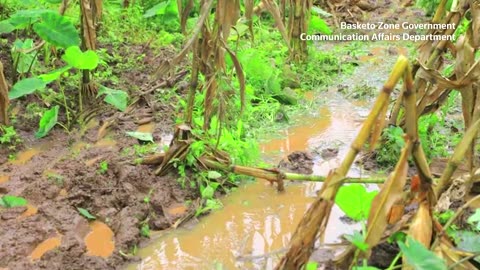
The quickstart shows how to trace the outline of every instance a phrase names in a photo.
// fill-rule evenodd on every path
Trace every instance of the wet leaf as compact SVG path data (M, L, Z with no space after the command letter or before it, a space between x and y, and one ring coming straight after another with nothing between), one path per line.
M97 218L91 214L90 213L88 210L83 208L77 207L78 212L83 216L86 218L90 220L94 220Z
M78 46L72 46L67 48L64 55L63 54L62 59L68 63L71 66L78 69L93 70L98 66L99 61L99 57L94 51L90 50L83 52L81 50Z
M133 132L126 132L127 135L135 138L141 141L145 141L154 142L153 138L152 133L136 132L137 131Z
M26 206L27 204L27 200L24 198L11 195L3 195L0 201L0 206L7 208L9 208L21 206Z
M104 101L109 104L113 105L116 108L121 111L125 111L127 107L128 98L128 94L124 91L112 89L102 86L101 85L97 96L97 97L101 95L105 94L105 96Z
M59 107L58 105L57 105L52 108L51 109L44 112L41 119L40 120L39 124L39 128L35 135L36 138L40 138L45 137L52 128L57 124Z
M43 89L46 85L46 84L42 79L35 77L33 78L27 78L17 82L12 88L10 92L8 94L10 100L18 98L32 93L36 91L37 90Z
M44 13L40 16L42 20L40 23L36 23L33 27L34 31L43 39L48 42L58 47L68 48L69 47L78 45L80 41L79 35L72 22L64 16L51 12L47 12L49 13Z
M366 251L368 248L368 244L366 243L365 242L364 236L359 232L358 231L354 231L353 235L346 234L344 236L347 240L353 244L359 249L363 251Z
M360 184L353 184L347 185L341 187L338 192L335 198L335 202L346 215L351 218L357 221L363 220L367 219L371 206L373 199L377 194L377 191L368 192L364 186Z
M222 177L222 176L219 172L215 171L208 171L208 173L207 177L210 179L218 179Z
M398 244L404 256L407 260L408 264L416 270L447 270L447 267L444 261L429 250L425 247L419 242L408 236L406 243L398 242Z
M467 219L468 223L474 226L476 226L476 230L480 230L480 209L476 209L475 213Z

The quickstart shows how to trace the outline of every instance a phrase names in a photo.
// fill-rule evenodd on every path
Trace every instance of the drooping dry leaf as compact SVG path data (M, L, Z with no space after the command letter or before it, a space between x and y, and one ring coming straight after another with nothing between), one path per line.
M470 8L472 24L471 26L472 32L471 30L472 36L472 44L477 50L480 46L480 2L476 1L477 2L473 1Z
M439 88L440 87L451 89L459 89L479 81L480 79L480 61L477 61L468 71L465 76L455 81L452 81L444 77L437 71L433 69L430 69L420 63L421 68L418 71L416 75L417 76L430 82L435 84L439 84Z
M427 249L430 248L433 230L432 218L428 203L424 200L419 206L417 212L412 221L409 228L408 235L413 236L411 237L423 244Z
M403 149L396 166L394 172L392 172L380 191L373 200L372 205L367 223L367 233L365 241L369 246L369 250L378 244L388 224L388 219L393 205L401 200L402 200L403 189L406 182L407 170L408 164L407 162L409 154L411 150L411 142L407 141Z
M245 10L245 17L247 21L247 26L248 24L249 31L252 41L254 41L253 22L254 3L254 1L252 0L244 0Z
M278 6L276 2L272 0L263 0L266 9L270 12L274 19L277 27L285 41L287 45L290 49L290 39L285 26L283 22L279 7Z

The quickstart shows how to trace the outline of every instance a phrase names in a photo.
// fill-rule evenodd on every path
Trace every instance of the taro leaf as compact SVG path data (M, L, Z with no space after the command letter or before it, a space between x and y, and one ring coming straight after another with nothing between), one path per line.
M468 218L467 222L472 225L475 226L476 223L476 230L480 230L480 209L476 209L475 213L471 216Z
M40 120L39 124L39 128L35 135L36 138L41 138L47 135L50 130L57 124L59 107L57 104L56 106L55 106L49 110L45 111Z
M14 207L23 206L27 205L27 200L24 198L11 195L4 195L0 200L0 206L7 207L5 208L10 208Z
M125 91L111 89L103 86L100 86L100 88L97 97L103 94L105 94L106 95L104 99L105 102L112 105L121 111L125 111L126 107L127 107L128 95Z
M46 9L39 9L35 10L22 10L18 11L10 17L7 21L16 29L21 29L25 28L29 26L33 23L37 22L42 15L48 13L55 13L55 11Z
M16 29L15 28L9 21L10 20L3 20L5 21L0 21L0 34L9 33Z
M365 242L364 236L357 231L354 231L353 235L347 234L343 236L347 239L347 240L353 244L359 249L363 251L366 251L368 248L368 244L366 243Z
M43 89L46 85L46 81L45 83L42 79L35 77L33 78L27 78L17 82L12 88L10 92L8 93L9 97L10 100L24 96L32 93L36 91L36 90Z
M90 213L88 210L83 208L77 207L78 212L83 216L86 218L90 220L94 220L97 218L91 214Z
M135 138L141 141L145 141L154 142L153 138L152 133L138 132L134 131L136 132L126 132L127 135Z
M61 68L60 68L45 74L39 75L38 78L42 79L45 83L49 83L58 79L64 72L68 71L71 67L72 66L66 66Z
M78 69L82 69L91 70L95 69L98 65L99 61L99 57L94 51L90 50L83 52L81 50L78 46L72 46L67 48L64 55L63 54L62 59L68 63L71 66Z
M27 39L24 41L17 39L14 43L14 49L12 53L12 56L15 61L18 61L17 66L17 72L20 73L25 73L29 70L32 63L35 59L36 55L32 52L27 54L19 51L23 50L27 50L33 48L34 44L32 39Z
M34 31L43 39L48 42L58 47L68 48L69 47L78 45L80 41L78 33L73 23L68 19L64 16L60 15L56 13L45 13L41 15L42 22L38 23L33 26Z
M210 179L218 179L223 176L218 172L216 171L208 171L208 173L207 177Z
M469 231L458 231L456 234L457 243L457 247L463 250L470 252L476 253L480 252L480 235L477 233Z
M341 187L336 195L335 202L346 215L356 221L365 220L367 219L371 206L372 201L378 192L376 191L368 192L364 186L360 184L353 184L347 185Z
M431 251L426 248L419 242L408 236L406 243L397 242L404 256L407 260L408 264L416 270L446 270L447 268L445 262Z

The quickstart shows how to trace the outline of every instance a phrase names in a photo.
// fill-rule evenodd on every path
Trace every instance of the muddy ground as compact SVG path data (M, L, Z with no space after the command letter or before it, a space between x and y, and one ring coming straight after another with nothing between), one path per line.
M46 138L36 140L33 136L38 124L39 117L29 117L24 109L29 102L41 102L36 95L13 101L11 105L16 111L14 125L23 142L10 149L0 145L0 196L6 194L24 197L28 202L28 207L16 207L8 209L0 208L0 269L117 269L128 261L136 259L132 252L142 239L140 228L147 223L152 230L161 230L169 227L189 210L168 212L169 208L197 198L199 194L196 190L182 189L175 176L156 177L153 172L154 168L144 165L137 165L134 160L140 157L134 150L134 145L140 146L139 140L125 136L125 131L135 131L145 118L155 122L153 133L157 148L152 151L160 151L167 141L173 127L176 102L156 102L153 93L142 98L131 115L119 119L109 130L104 139L97 140L98 130L102 123L113 115L114 111L106 111L99 114L89 123L86 131L74 130L70 136L57 126ZM145 54L143 62L139 62L135 69L123 70L114 68L121 79L120 85L125 89L138 89L145 85L148 74L152 74L159 58L171 57L174 50L166 49L158 51L144 46L132 45L118 53L124 57L132 57L137 54ZM113 239L98 239L100 243L113 241L114 249L111 255L90 256L85 240L92 230L92 222L80 214L77 208L84 208L113 231ZM6 79L11 83L11 64L10 49L3 43L0 58L6 68ZM60 238L60 244L57 248L48 247L44 241ZM100 163L108 164L106 170L101 170ZM9 155L17 153L15 160ZM38 259L39 252L44 254ZM118 63L108 63L114 66Z

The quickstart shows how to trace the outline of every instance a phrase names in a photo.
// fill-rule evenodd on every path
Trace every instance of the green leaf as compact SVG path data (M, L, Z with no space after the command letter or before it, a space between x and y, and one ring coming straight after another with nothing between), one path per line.
M343 236L350 242L356 246L356 247L362 251L366 251L368 248L368 244L366 243L365 242L364 236L359 232L358 231L354 231L353 235L351 235L347 234Z
M150 229L148 224L143 224L141 228L141 232L140 230L141 235L145 237L150 238Z
M62 2L62 0L45 0L49 3L54 4L58 4Z
M34 31L43 39L48 42L58 47L66 48L78 45L80 41L79 35L75 27L71 21L64 16L54 13L49 12L41 15L42 22L36 23L33 27Z
M329 35L332 34L332 30L331 30L326 22L322 19L317 16L311 16L310 23L310 31L315 32L319 32L323 34Z
M46 84L43 80L36 77L32 78L27 78L17 82L12 88L10 92L7 94L9 94L9 98L10 100L18 98L32 93L36 91L36 90L43 89L46 85Z
M222 176L219 172L215 171L208 171L208 173L207 177L210 179L218 179L222 177Z
M408 237L406 243L397 242L404 256L406 257L408 264L416 270L447 270L447 267L445 263L442 259L438 257L431 251L424 247L421 243L410 237Z
M98 65L99 61L99 57L94 51L90 50L83 52L81 50L78 46L71 46L66 49L65 54L61 58L71 66L78 69L82 69L91 70L95 69Z
M0 201L0 205L4 207L9 208L28 205L27 204L27 200L24 198L11 195L3 195Z
M469 231L457 231L455 235L457 246L459 248L466 251L476 253L480 252L480 235L477 233Z
M305 266L305 270L317 270L318 268L318 262L307 262L307 264Z
M212 199L214 194L214 188L210 187L212 186L207 186L202 190L201 195L201 197L204 199Z
M46 9L38 9L34 10L22 10L18 11L9 18L8 21L15 29L21 29L25 28L38 21L43 14L50 13L56 13L55 11Z
M474 214L468 218L467 222L472 225L475 226L476 223L476 230L480 230L480 209L477 208Z
M83 216L90 220L94 220L97 218L91 214L90 213L88 210L83 208L77 207L78 212Z
M335 202L346 215L356 221L366 220L368 216L373 199L378 192L376 191L368 192L363 185L359 184L352 184L350 185L342 186L339 190L335 198Z
M38 77L46 83L49 83L58 79L64 72L68 71L71 67L72 66L67 66L60 68L45 74L39 75Z
M97 97L103 94L105 94L106 95L104 99L105 102L112 105L121 111L125 111L125 110L127 106L128 98L128 94L124 91L111 89L103 86L100 86L100 88Z
M8 33L12 33L11 32L16 29L15 28L9 21L10 20L2 20L4 21L0 21L0 34Z
M39 128L35 135L36 138L40 138L45 137L52 128L57 124L59 107L58 105L54 106L54 107L47 111L45 111L40 120L39 124Z
M36 54L33 52L27 54L19 51L23 50L27 50L30 49L34 47L34 44L32 39L27 39L24 41L18 39L14 41L13 47L12 56L15 61L18 61L17 66L17 72L20 73L26 73L30 68L36 57Z
M127 135L135 138L142 141L147 141L154 142L153 138L152 133L136 132L137 131L133 132L126 132Z
M159 15L164 15L168 2L169 1L164 1L166 2L162 2L154 6L148 10L147 10L143 16L145 18L154 17L152 16Z

